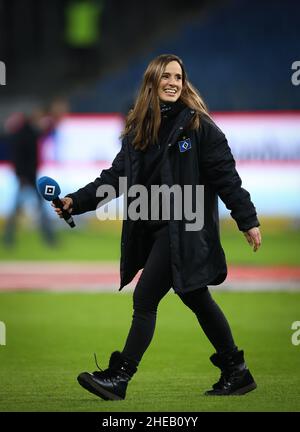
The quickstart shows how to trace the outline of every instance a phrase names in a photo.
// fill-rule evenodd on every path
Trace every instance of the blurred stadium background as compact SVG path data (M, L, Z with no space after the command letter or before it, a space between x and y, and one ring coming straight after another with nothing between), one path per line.
M184 60L191 82L200 90L216 122L226 134L245 187L250 193L259 215L263 242L261 249L254 255L224 205L220 202L221 236L229 267L229 276L225 283L214 289L215 295L227 311L239 338L250 350L250 358L262 382L262 392L249 397L248 402L208 402L201 398L201 410L300 410L300 398L295 386L300 384L299 365L300 348L291 344L291 324L300 319L300 79L292 65L300 59L299 2L295 0L278 1L238 0L185 1L165 0L154 2L103 0L0 0L0 145L0 318L7 326L7 346L0 346L2 361L1 379L6 382L19 363L23 361L23 373L12 380L0 410L112 410L112 405L86 405L74 397L67 402L69 392L80 396L72 377L85 366L90 352L97 350L105 357L113 346L110 334L122 345L125 336L124 323L130 323L131 301L127 288L120 294L106 292L117 289L119 281L118 268L121 221L99 221L93 212L76 218L77 228L73 230L55 217L49 205L39 202L30 185L18 190L24 174L16 175L16 165L24 171L32 164L37 176L47 175L57 180L64 194L73 191L97 177L103 168L109 167L120 146L119 137L126 115L132 104L145 67L154 56L168 52L176 53ZM168 375L168 361L190 352L191 362L188 368L191 387L201 372L208 385L212 372L205 360L211 349L203 337L199 339L198 358L201 368L195 365L191 329L195 330L194 338L200 337L193 323L171 296L161 305L168 317L178 314L187 325L183 329L163 316L158 324L160 333L145 359L144 376L134 387L132 399L122 405L122 410L199 410L197 394L190 405L176 400L176 387L172 401L157 387L158 401L142 404L136 400L146 386L152 387L153 362ZM39 395L27 387L30 374L37 367L47 384ZM175 334L183 347L177 351L165 342ZM71 380L67 375L71 356L76 357ZM25 387L31 395L27 401L21 396ZM58 297L48 291L71 291ZM58 376L67 380L66 388L62 389ZM121 321L114 320L110 308L119 314ZM167 344L164 360L160 357L161 347ZM23 210L16 215L16 199ZM52 332L63 329L54 341Z

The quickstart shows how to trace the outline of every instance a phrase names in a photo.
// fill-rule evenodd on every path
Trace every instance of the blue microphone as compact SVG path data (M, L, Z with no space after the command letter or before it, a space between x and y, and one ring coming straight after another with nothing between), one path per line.
M64 220L68 223L71 228L76 227L73 219L69 212L63 209L64 203L60 200L59 195L61 192L60 188L57 182L53 179L49 177L45 176L38 179L36 184L39 193L42 197L48 201L52 201L56 207L61 209Z

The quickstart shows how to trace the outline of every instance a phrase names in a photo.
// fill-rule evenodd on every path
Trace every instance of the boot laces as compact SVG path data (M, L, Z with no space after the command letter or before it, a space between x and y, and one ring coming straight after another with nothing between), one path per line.
M99 371L92 372L94 373L92 374L97 376L98 375L102 377L100 378L107 378L111 381L112 385L113 383L110 372L109 368L105 370L102 369L99 365L97 359L96 353L94 353L94 357L96 365L99 370Z
M221 374L219 381L215 384L213 386L214 390L215 389L223 387L226 388L231 386L235 381L239 380L240 377L237 374L231 373L228 371L222 371Z
M113 386L114 384L114 380L120 378L129 379L133 376L130 373L130 371L126 370L125 364L121 364L118 362L113 363L110 359L108 368L104 370L100 367L98 363L96 354L94 353L95 362L97 367L100 370L98 371L93 372L93 375L97 375L102 378L106 378L110 380Z
M219 381L213 385L213 388L216 389L223 387L223 386L226 385L226 381L227 383L226 377L224 372L221 372L221 375Z
M98 369L102 372L104 372L104 371L99 365L97 359L96 353L94 353L94 357L95 363Z

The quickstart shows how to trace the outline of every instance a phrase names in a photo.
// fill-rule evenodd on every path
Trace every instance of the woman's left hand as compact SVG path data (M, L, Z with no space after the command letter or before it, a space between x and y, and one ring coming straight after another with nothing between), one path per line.
M260 246L262 242L261 235L260 231L258 227L254 227L248 230L249 231L244 232L244 234L250 246L253 246L253 251L256 252Z

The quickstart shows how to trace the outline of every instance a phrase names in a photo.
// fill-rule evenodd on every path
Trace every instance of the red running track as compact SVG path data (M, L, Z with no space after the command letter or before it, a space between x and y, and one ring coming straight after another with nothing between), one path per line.
M15 290L55 290L60 291L93 290L98 291L117 290L120 282L118 263L87 263L77 262L73 263L37 262L2 262L0 265L0 291ZM258 287L282 287L291 286L300 290L300 267L277 266L263 267L237 266L230 266L226 282L219 287L229 288L233 286L242 288L254 286ZM133 288L138 279L139 273L129 287Z

